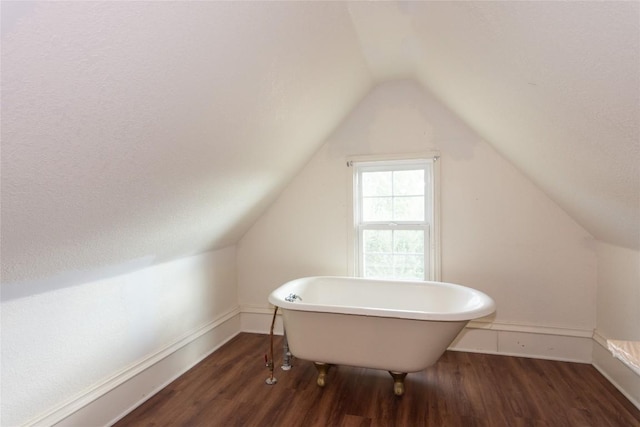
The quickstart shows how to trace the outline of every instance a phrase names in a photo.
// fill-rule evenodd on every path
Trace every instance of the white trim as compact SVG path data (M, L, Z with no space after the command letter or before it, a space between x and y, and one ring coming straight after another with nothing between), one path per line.
M441 163L441 158L439 154L432 154L434 160L432 163L432 198L433 204L432 209L432 226L430 232L434 235L429 239L432 243L432 247L430 248L431 264L433 271L432 275L434 281L441 281L441 222L441 181L440 177Z
M469 322L449 348L448 350L473 352L521 357L529 357L543 359L582 363L591 363L591 345L592 330L551 326L542 326L512 322L500 322L478 319Z
M400 221L394 228L400 229L417 228L425 232L425 269L428 273L424 280L441 280L440 244L440 172L439 151L428 151L419 153L353 156L347 156L346 165L354 170L348 170L348 200L350 223L348 223L347 238L349 250L347 257L347 271L349 276L360 276L363 269L362 251L361 244L363 230L380 227L387 229L388 223L368 222L364 224L360 217L362 208L359 203L360 190L353 189L360 185L358 178L360 168L371 170L391 170L397 167L402 169L405 162L408 167L417 162L424 162L428 164L423 166L426 174L430 176L430 187L425 189L425 223L417 223L413 221L404 222Z
M267 306L263 305L249 304L242 304L239 308L242 314L248 313L257 314L263 314L272 315L274 311L274 306L270 304ZM278 316L282 312L278 311ZM247 331L242 331L245 332Z
M358 240L358 231L356 226L357 220L357 212L355 208L354 200L356 193L354 190L357 182L357 178L352 166L353 160L347 159L347 166L346 170L347 174L347 197L346 204L348 208L347 235L347 272L348 276L357 276L359 269L359 258L358 249L359 245Z
M267 307L258 305L240 305L241 314L240 327L242 332L256 333L261 334L268 334L270 330L270 324L273 319L274 307L272 306ZM276 323L274 329L274 334L279 335L283 334L281 311L279 310L277 314Z
M190 369L240 332L239 322L240 308L236 306L205 325L187 333L158 351L122 369L100 382L95 384L74 397L55 406L45 413L27 422L24 426L57 425L81 425L76 418L85 418L84 422L91 420L92 424L111 425ZM181 360L182 363L169 366L160 366L173 355L194 346L201 347L188 350L187 361ZM108 400L126 403L126 408L117 408L100 401L105 395ZM153 372L153 381L149 382L142 378L156 368L157 372ZM131 405L130 395L143 397ZM126 397L118 396L118 389L125 388ZM98 422L98 417L104 421Z
M593 334L593 330L589 329L580 329L551 326L542 326L510 322L498 322L479 319L470 321L466 327L470 329L480 329L500 331L520 332L527 333L549 335L565 336L574 337L591 338Z
M618 359L614 357L608 349L607 342L607 338L599 330L595 330L593 336L593 356L592 365L630 401L635 406L640 410L640 377L628 366Z
M440 157L440 152L435 150L431 150L429 151L401 154L396 153L392 154L380 154L358 155L351 155L346 158L346 162L364 162L387 161L406 160L429 159L433 160Z
M595 329L593 333L593 340L604 348L608 350L607 347L607 338L604 337L599 330Z

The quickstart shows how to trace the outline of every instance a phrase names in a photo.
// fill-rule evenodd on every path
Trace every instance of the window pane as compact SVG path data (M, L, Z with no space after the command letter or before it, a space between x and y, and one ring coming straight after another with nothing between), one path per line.
M364 249L363 272L365 277L413 279L424 280L424 239L425 234L423 230L363 230L363 245Z
M424 179L424 170L420 169L421 170L415 170L395 171L393 174L393 189L394 195L424 195L424 190L425 186Z
M364 259L364 273L365 277L386 278L393 277L393 255L387 254L365 254Z
M394 197L393 214L393 219L397 221L425 221L424 202L424 196L410 196L408 197Z
M424 279L424 257L421 255L394 255L394 276L399 278L412 279Z
M393 250L395 253L414 254L424 255L424 236L425 234L423 230L398 230L394 232L393 241Z
M368 197L363 199L362 211L363 221L392 221L392 197Z
M381 196L392 196L392 172L388 171L382 172L366 172L362 173L362 191L364 197Z
M392 161L367 161L355 166L354 208L357 214L355 226L359 233L358 264L359 274L365 277L413 279L424 280L430 269L430 257L425 257L425 251L429 251L433 243L429 238L429 225L427 219L431 212L433 201L428 180L432 179L432 162L421 160Z
M393 236L391 230L363 230L363 245L365 253L391 253L393 249Z

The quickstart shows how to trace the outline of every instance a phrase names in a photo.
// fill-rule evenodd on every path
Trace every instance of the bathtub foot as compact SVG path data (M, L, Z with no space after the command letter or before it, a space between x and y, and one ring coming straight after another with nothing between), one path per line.
M407 373L394 372L390 371L389 372L392 377L393 377L394 381L394 394L397 396L402 396L404 393L404 380L407 374Z
M314 364L318 372L317 383L318 387L324 387L326 383L326 376L329 369L331 365L326 363L314 362Z

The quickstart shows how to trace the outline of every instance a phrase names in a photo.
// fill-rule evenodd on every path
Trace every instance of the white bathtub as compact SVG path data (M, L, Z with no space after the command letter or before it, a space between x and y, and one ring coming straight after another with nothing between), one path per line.
M274 290L269 297L269 302L281 309L285 328L291 353L298 358L315 362L320 372L318 384L324 386L327 365L336 364L386 370L391 372L396 380L394 391L400 396L404 391L402 381L404 374L423 370L436 362L469 320L489 315L495 311L495 302L484 293L468 287L442 282L416 282L379 280L345 277L309 277L291 281Z

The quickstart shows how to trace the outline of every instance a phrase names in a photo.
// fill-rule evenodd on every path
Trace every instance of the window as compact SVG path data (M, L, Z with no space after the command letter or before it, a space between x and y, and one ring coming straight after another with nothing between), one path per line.
M434 158L425 159L397 160L387 161L355 161L350 163L354 168L354 227L357 275L370 278L390 278L412 280L435 280L436 240L434 224L435 215L434 196Z

